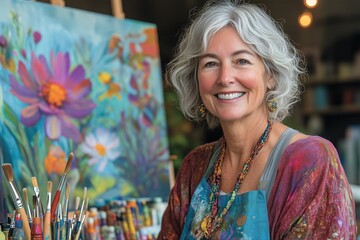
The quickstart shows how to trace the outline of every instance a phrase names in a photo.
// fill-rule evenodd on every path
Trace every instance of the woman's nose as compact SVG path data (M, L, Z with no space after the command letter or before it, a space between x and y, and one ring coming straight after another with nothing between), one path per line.
M233 72L231 68L232 67L226 64L222 64L224 65L221 65L217 83L225 86L230 84L234 82L234 79Z

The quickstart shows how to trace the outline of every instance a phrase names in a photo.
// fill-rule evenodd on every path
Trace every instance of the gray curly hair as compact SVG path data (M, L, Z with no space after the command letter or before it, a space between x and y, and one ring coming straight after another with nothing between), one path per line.
M173 60L169 63L166 76L168 81L174 88L179 97L179 102L180 108L184 115L189 119L197 121L202 121L198 115L198 108L202 102L199 92L197 73L199 58L205 51L211 38L220 30L229 26L235 29L241 38L254 52L260 56L265 66L266 71L271 74L275 82L274 88L267 91L265 98L266 102L276 99L277 105L276 110L272 112L268 111L268 118L272 121L281 121L290 114L291 107L299 100L301 86L300 75L305 72L302 63L303 58L299 51L294 47L279 25L261 8L256 5L227 0L228 1L211 1L207 3L183 34ZM219 119L208 112L206 116L207 125L211 128L216 128L219 124Z

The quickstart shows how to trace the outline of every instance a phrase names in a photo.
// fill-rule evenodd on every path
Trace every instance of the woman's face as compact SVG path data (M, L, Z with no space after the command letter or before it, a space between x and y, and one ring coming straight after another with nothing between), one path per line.
M199 58L198 77L200 95L204 104L209 112L218 117L222 121L232 121L240 119L250 115L261 116L266 114L264 102L264 98L267 88L272 88L273 82L269 74L266 73L264 64L258 55L250 49L248 45L240 38L235 30L229 26L216 33L210 41L208 47L203 55Z

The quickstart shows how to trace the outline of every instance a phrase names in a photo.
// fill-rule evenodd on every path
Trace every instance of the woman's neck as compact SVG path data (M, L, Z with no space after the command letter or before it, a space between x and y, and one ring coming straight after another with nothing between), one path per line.
M264 132L267 126L268 120L265 118L258 119L253 121L245 121L227 124L222 124L223 133L226 141L226 161L230 161L230 164L235 167L240 164L241 165L246 161L247 161L254 147Z

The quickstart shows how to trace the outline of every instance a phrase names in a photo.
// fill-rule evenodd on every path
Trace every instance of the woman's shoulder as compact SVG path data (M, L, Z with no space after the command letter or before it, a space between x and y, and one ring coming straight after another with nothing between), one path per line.
M205 143L196 147L192 150L191 150L190 154L191 153L208 152L209 151L211 152L214 148L220 141L221 140L216 140L218 141L208 142L210 143Z
M194 182L193 187L196 187L208 166L211 155L214 149L217 145L217 142L210 142L212 143L207 143L199 146L195 148L188 153L183 160L178 174L182 180L187 179L192 179L193 184Z
M300 134L300 136L299 137L295 136L286 149L286 151L304 153L311 153L326 152L335 150L333 143L326 139L320 136L312 135L308 135Z
M188 161L193 162L198 162L203 160L207 160L210 158L211 154L218 143L219 145L220 140L212 142L203 144L198 146L193 149L185 156L184 161L184 162Z
M304 135L296 140L295 136L295 141L291 142L284 151L283 160L294 163L295 162L301 162L301 165L327 165L335 162L339 162L339 158L338 153L332 142L320 136L310 135Z

